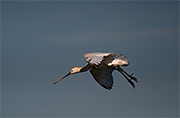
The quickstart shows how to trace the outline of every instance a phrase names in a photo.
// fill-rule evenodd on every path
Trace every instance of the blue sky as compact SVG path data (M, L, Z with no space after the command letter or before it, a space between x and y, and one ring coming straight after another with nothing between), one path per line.
M1 2L1 97L1 116L4 117L94 117L178 117L179 113L179 33L179 2L134 2L112 1L77 1L27 2L22 2ZM86 63L82 56L90 52L113 52L118 55L125 54L128 58L130 62L129 66L124 68L127 72L132 73L138 78L139 82L134 90L120 73L113 71L114 81L113 89L109 91L98 85L89 72L73 75L61 81L55 87L52 83L68 73L73 66L84 66Z

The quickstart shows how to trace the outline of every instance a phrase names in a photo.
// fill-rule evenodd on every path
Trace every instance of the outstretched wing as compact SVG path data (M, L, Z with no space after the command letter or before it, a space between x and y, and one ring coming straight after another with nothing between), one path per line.
M105 57L109 57L109 56L113 58L114 57L117 55L114 53L88 53L83 56L87 63L89 63L93 65L100 65L103 60Z
M108 68L96 68L94 67L90 69L90 72L94 78L100 85L106 89L110 89L108 90L112 89L113 84L113 80L112 71L115 69L111 68L107 67Z

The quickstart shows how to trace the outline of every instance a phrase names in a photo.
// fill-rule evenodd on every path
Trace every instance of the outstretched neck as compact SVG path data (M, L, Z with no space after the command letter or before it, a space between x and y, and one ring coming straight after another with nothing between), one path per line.
M81 67L80 72L84 72L90 69L91 67L91 65L89 64L87 64L83 67Z

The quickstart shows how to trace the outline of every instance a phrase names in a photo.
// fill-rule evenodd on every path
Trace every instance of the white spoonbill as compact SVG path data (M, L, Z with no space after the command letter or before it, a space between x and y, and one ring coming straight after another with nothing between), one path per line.
M138 83L137 79L131 75L133 75L133 73L130 75L121 68L120 66L125 66L129 65L129 62L126 56L122 54L116 58L115 59L113 58L117 55L114 53L88 53L83 56L87 63L84 67L76 67L72 68L70 72L66 75L60 79L53 83L55 84L66 77L72 74L83 72L90 70L90 72L94 78L100 85L106 89L112 89L113 83L113 79L112 72L115 70L119 71L127 80L133 87L134 89L135 87L135 86L133 82L130 80L133 80L137 82Z

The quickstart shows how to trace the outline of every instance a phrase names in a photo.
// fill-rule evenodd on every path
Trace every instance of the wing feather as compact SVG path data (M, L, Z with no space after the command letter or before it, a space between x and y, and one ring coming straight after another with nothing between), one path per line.
M94 78L100 85L106 89L110 89L108 90L112 89L113 83L113 78L112 73L114 69L112 68L96 68L94 67L90 69L90 72Z
M108 56L113 57L117 55L114 53L88 53L83 56L87 63L89 63L93 65L100 65L102 61L103 61L105 57L110 57Z

